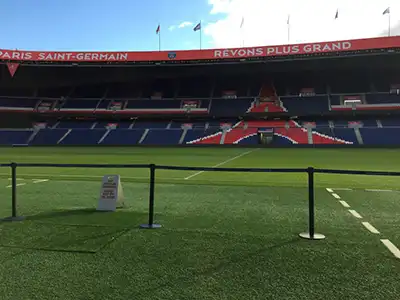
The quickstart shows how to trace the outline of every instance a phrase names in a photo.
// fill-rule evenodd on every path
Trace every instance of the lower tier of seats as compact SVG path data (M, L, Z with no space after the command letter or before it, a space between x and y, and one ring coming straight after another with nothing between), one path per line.
M43 129L36 131L31 129L21 130L0 130L0 145L125 145L168 145L191 144L228 144L255 145L259 143L257 128L237 127L224 133L217 128L201 129L181 129L177 128L167 129L115 129L111 130L103 129ZM355 129L351 128L317 128L309 132L305 129L298 126L288 127L278 127L276 122L267 124L273 129L273 135L272 144L280 145L289 144L343 144L366 145L400 145L400 127L366 128Z

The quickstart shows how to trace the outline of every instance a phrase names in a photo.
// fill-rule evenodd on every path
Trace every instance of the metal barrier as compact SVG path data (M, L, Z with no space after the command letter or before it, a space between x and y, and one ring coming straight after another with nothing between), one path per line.
M203 167L192 167L172 166L149 164L62 164L40 163L23 163L19 164L14 162L9 164L0 164L0 167L11 167L12 192L11 215L12 216L1 220L4 221L21 221L25 219L23 216L18 216L17 211L17 167L38 167L51 168L55 167L68 168L133 168L149 169L150 173L149 180L149 198L148 223L140 225L140 228L151 229L160 228L162 225L154 223L155 190L156 178L156 170L174 170L191 171L224 172L259 173L307 173L308 177L308 232L300 233L300 237L311 240L320 240L325 238L325 236L315 232L315 205L314 182L314 173L354 175L389 176L400 176L400 172L384 171L369 171L347 170L315 169L311 167L305 168L225 168Z

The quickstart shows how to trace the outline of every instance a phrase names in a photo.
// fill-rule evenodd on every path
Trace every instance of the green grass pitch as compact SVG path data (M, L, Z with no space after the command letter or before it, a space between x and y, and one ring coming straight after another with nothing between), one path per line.
M17 168L17 170L18 213L27 217L24 222L0 223L0 299L114 299L164 299L325 299L397 299L400 292L400 259L380 240L388 240L400 249L400 177L333 175L319 174L315 175L316 231L325 234L327 238L321 241L301 240L297 234L308 229L307 175L303 174L269 173L230 173L156 170L155 221L164 226L157 230L139 230L138 225L147 221L149 186L149 169ZM400 171L400 150L346 149L143 148L111 148L0 148L0 163L18 162L143 164L152 163L163 165L280 168L302 168L306 167L361 170ZM104 174L120 174L124 191L126 207L114 213L95 212L102 178ZM10 168L0 168L0 218L11 214ZM358 219L349 210L358 213Z

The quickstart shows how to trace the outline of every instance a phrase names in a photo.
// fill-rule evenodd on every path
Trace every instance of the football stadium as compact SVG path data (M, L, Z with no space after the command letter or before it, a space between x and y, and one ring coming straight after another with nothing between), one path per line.
M400 292L400 75L400 36L386 37L317 43L226 49L142 52L64 52L0 50L0 196L0 299L397 299Z

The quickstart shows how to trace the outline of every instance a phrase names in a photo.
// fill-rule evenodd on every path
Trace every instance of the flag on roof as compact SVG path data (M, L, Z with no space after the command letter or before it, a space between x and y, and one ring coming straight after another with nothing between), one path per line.
M287 20L287 25L290 25L290 15L289 13Z
M201 30L201 22L200 22L192 29L195 31Z
M244 24L244 17L242 17L241 24L240 23L240 28L242 28Z
M160 26L159 24L156 30L156 34L159 34L160 32Z
M385 10L383 13L383 15L388 14L390 14L390 7L389 7L386 9Z
M338 12L338 8L335 15L335 19L338 19L338 15L339 17Z

